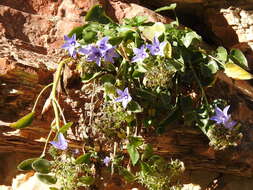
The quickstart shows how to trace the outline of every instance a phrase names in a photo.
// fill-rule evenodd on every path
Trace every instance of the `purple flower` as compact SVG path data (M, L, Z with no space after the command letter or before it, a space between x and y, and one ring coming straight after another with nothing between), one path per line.
M104 55L104 58L105 62L109 62L114 63L114 59L112 59L118 57L118 55L115 50L113 46L112 48L111 48L107 50L106 51Z
M92 62L97 62L95 63L99 66L101 66L101 59L103 56L103 52L98 48L94 46L91 46L91 48L89 52L89 54L87 58L87 61Z
M80 48L79 48L78 52L84 55L86 55L90 54L91 50L92 45L91 47L91 45L87 45L87 46Z
M233 121L232 122L231 115L228 114L228 109L229 111L230 106L227 106L222 110L218 107L215 108L216 115L212 116L210 119L215 121L217 125L218 124L223 124L225 128L231 129L231 128L235 126L237 122Z
M108 43L109 38L107 37L102 38L99 42L98 40L97 44L98 48L102 51L106 51L111 48L112 48L112 45Z
M160 43L158 37L156 36L155 35L152 45L150 44L147 45L147 47L150 51L152 55L157 55L164 56L164 49L166 45L167 42L164 42Z
M56 148L62 150L66 150L68 146L68 144L65 138L64 139L64 135L61 133L59 133L58 136L58 141L51 141L50 144L51 144Z
M124 91L123 91L119 89L117 89L117 94L118 92L119 97L115 99L115 102L122 102L122 106L125 108L126 108L128 103L132 100L132 97L130 96L128 88L125 88Z
M110 161L111 163L111 161L110 157L106 156L103 161L103 162L108 168Z
M136 55L132 58L131 62L138 62L143 60L148 57L148 53L146 51L145 45L142 45L141 48L137 49L139 48L134 48L133 50L135 54Z
M80 45L76 40L76 34L73 34L71 38L69 38L66 34L64 37L65 42L62 46L62 48L66 49L66 51L67 49L71 57L76 58L76 54L77 54L76 48L80 46Z

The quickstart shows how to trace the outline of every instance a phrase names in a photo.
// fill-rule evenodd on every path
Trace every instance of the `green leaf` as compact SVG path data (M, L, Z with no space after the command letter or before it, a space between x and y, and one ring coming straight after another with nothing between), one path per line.
M85 42L90 43L94 41L95 38L96 40L97 32L93 31L89 31L83 30L82 34L82 38Z
M129 171L125 168L121 167L119 167L119 171L120 175L124 177L124 179L130 182L134 181L135 180L135 176Z
M60 190L57 188L53 187L49 187L50 190Z
M95 5L95 6L91 8L89 12L87 13L85 17L85 21L93 21L103 24L113 23L113 22L110 17L108 17L105 13L104 9L99 5Z
M32 164L32 168L36 171L40 173L45 174L49 173L51 169L51 165L49 161L45 159L39 159L35 160Z
M76 164L81 164L86 163L87 165L90 161L91 153L86 153L86 154L79 156L75 161Z
M143 74L145 73L141 72L137 71L139 70L134 70L133 74L132 72L132 77L136 79L140 78L145 75Z
M238 49L233 49L235 48L231 49L230 54L230 55L234 62L235 60L237 64L243 68L247 70L248 68L248 63L246 58L242 52Z
M200 40L201 38L196 32L192 31L187 33L186 34L182 39L181 39L185 47L188 48L192 43L194 39Z
M161 35L166 31L166 28L164 24L160 22L156 22L154 25L150 26L145 26L142 31L143 34L145 38L146 38L151 41L153 41L155 36L159 37Z
M61 127L59 131L60 133L64 133L68 131L67 130L73 125L73 122L68 122L68 123Z
M82 33L85 27L86 26L80 26L76 27L70 31L70 34L69 32L68 37L72 37L74 33L75 35L76 33L76 39L81 39L82 37Z
M152 168L150 167L151 166L144 162L141 162L141 173L142 171L144 175L150 175L148 174L152 173Z
M39 158L29 158L31 159L27 159L21 162L17 167L18 170L21 171L26 171L34 169L32 167L32 163Z
M130 144L128 144L127 147L128 152L130 156L130 158L132 162L133 165L135 165L138 161L140 157L139 152L138 152L136 147Z
M142 107L135 101L132 100L132 101L128 103L127 108L127 110L132 112L135 113L139 113L143 111Z
M219 69L219 67L217 63L213 60L209 61L211 62L208 62L207 66L209 70L210 70L212 74L215 74Z
M128 19L124 19L124 23L125 25L134 26L140 26L146 22L147 21L147 17L145 16L135 16L135 17Z
M227 61L228 55L228 54L225 48L222 47L218 47L217 50L217 59L218 59L223 62L225 63Z
M94 184L95 180L95 178L91 176L84 176L79 178L79 182L80 182L86 185L90 185Z
M104 75L100 77L100 81L103 83L109 83L114 84L116 82L115 77L114 75L110 74L104 74Z
M171 58L172 56L172 47L170 43L168 41L164 49L164 54L166 58Z
M42 182L49 185L55 184L57 182L57 178L51 175L43 174L36 173L37 178Z
M113 37L108 40L111 45L116 46L120 44L124 38L120 36L121 37Z
M17 121L13 123L12 122L9 126L16 129L21 129L26 127L30 125L31 125L32 122L34 118L35 112L32 112L28 114Z
M143 143L143 139L141 137L131 136L130 135L129 140L130 145L135 147L136 148L142 145Z
M204 134L207 134L209 127L211 126L209 120L210 122L209 117L209 112L207 106L203 105L197 110L196 114L197 112L196 126L197 126L201 129Z
M141 157L141 160L145 160L150 158L153 154L153 149L151 145L149 144L148 143L145 147L144 151Z
M177 5L176 3L173 3L168 6L166 6L156 9L155 12L158 12L170 10L175 10L175 9Z
M115 94L116 90L116 88L113 84L106 82L104 85L106 95L107 94Z

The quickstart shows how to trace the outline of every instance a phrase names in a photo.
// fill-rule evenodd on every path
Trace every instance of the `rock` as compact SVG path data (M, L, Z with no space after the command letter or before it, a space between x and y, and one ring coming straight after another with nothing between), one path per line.
M224 8L220 9L214 8L209 8L205 13L205 17L206 17L205 21L210 30L214 35L216 41L227 48L230 49L235 47L241 49L249 60L249 65L252 69L253 65L250 60L253 55L253 48L252 44L253 36L253 27L251 26L253 21L253 11L249 9L250 10L240 8L230 7L228 8Z
M132 18L136 16L145 16L147 17L149 21L158 22L169 23L173 20L160 15L146 8L135 3L126 3L122 1L117 1L113 0L115 1L104 1L104 3L103 4L106 9L107 14L111 17L115 19L120 22L125 18Z
M96 0L85 1L79 0L70 0L56 1L44 0L40 1L26 0L2 0L0 8L0 34L5 35L0 40L0 83L1 87L0 96L4 98L0 100L0 108L6 112L0 112L0 120L16 121L21 116L30 111L37 94L45 84L52 82L52 72L56 67L57 62L63 54L58 48L63 44L63 35L68 33L73 27L83 24L83 16L92 5L99 2ZM186 163L188 168L195 170L203 169L212 171L225 172L245 176L252 176L252 142L244 142L243 146L239 147L237 152L216 153L208 147L208 142L205 136L196 129L188 129L182 128L172 128L171 132L162 136L148 140L152 142L156 142L161 154L166 154L168 158L176 155L183 159ZM225 10L221 12L214 8L209 8L206 12L206 17L211 30L215 35L221 44L225 44L228 48L236 46L241 42L247 45L249 44L247 40L252 39L251 33L252 29L246 21L246 16L250 16L247 11L242 11L238 9ZM33 126L21 131L14 131L2 127L0 138L0 152L11 152L13 147L15 147L16 152L38 155L41 151L42 147L42 143L35 141L42 137L46 137L52 119L50 111L48 115L41 117L37 116ZM100 1L106 9L107 13L117 21L122 21L123 18L129 18L137 15L142 16L148 16L150 21L170 22L171 20L137 4L144 1L133 0L129 1L119 1L115 0L109 1ZM67 116L77 122L81 108L77 106L85 105L86 98L80 99L83 95L74 88L69 91L70 100L69 104L62 102L68 111ZM106 188L124 189L117 183L110 183ZM13 176L16 171L14 165L9 173L4 171L9 178ZM168 1L151 1L156 7L163 3L167 5ZM185 3L204 3L200 0L179 1ZM243 23L241 28L237 28L238 32L234 31L241 19L244 18ZM224 81L234 87L241 85L232 81L226 82L227 77ZM76 103L74 113L70 113L71 103ZM251 115L251 109L245 109L242 115ZM246 107L245 102L242 101L238 103L240 107ZM251 89L242 94L252 95ZM242 34L245 31L246 36L238 38L238 34ZM12 154L8 158L10 160L18 156ZM39 106L38 110L41 110L45 97ZM252 122L248 116L242 119ZM2 164L4 167L8 160L3 160ZM247 139L253 139L249 134ZM0 183L9 183L7 180ZM78 143L70 146L78 146ZM244 49L250 50L246 46Z

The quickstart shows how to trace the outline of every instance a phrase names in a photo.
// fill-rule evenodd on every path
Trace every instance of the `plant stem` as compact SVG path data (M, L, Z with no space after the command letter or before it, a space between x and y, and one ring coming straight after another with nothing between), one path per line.
M60 106L60 105L56 99L52 100L55 101L56 104L59 110L65 126L66 122L67 124L65 117L63 113L63 111Z
M214 60L219 63L223 66L224 66L224 63L220 61L216 58L210 55L207 55L208 57Z
M37 105L38 101L40 97L47 88L53 85L53 83L51 83L49 84L43 88L37 97L36 101L35 102L33 107L32 112L34 112Z
M113 159L111 169L111 175L115 174L114 173L114 163L113 162L116 156L117 148L117 142L114 142L114 147L113 151L114 149L113 154Z
M95 89L96 80L94 80L93 85L92 94L90 106L90 114L89 125L91 126L93 115L94 107L95 107L94 103Z
M192 70L194 77L196 80L201 90L202 95L207 106L207 109L210 114L209 106L207 105L209 105L205 92L201 83L196 73L194 68L193 67L191 62L189 62L190 69Z
M60 123L59 110L55 101L54 101L56 98L57 87L59 83L61 74L64 64L65 64L71 60L71 58L67 58L60 62L57 68L56 74L54 79L53 86L51 93L51 97L53 101L52 102L53 107L55 116L57 130L59 131L60 125Z
M46 150L48 142L53 131L52 127L51 129L45 143L43 151L40 157L41 158L43 158L45 155Z

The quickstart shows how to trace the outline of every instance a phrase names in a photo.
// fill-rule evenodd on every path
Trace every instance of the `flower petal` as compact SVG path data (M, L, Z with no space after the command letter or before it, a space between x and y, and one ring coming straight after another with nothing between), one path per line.
M67 41L71 40L71 38L70 38L66 35L64 35L64 40Z
M117 94L121 96L123 95L123 91L119 89L116 89Z
M224 126L226 128L231 129L238 123L235 121L229 121L225 123Z
M126 105L130 102L126 99L123 99L122 104L122 105L124 109L128 106Z
M223 110L223 114L227 117L228 117L228 111L230 107L230 105L226 106Z
M72 41L76 41L76 34L74 33L71 38Z

